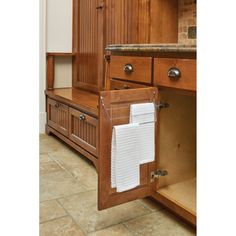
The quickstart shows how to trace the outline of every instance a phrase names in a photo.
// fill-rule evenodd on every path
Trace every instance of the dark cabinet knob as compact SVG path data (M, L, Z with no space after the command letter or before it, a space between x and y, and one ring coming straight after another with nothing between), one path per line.
M180 78L181 77L181 73L179 69L174 67L173 67L169 69L168 72L168 77L172 80L176 80Z
M130 86L126 84L124 84L123 88L126 89L130 89Z
M80 120L83 121L86 119L85 115L83 114L82 113L79 117Z
M126 64L124 67L124 72L129 73L133 72L133 66L130 64Z
M99 9L103 9L103 8L102 4L101 6L97 6L96 9L98 10Z

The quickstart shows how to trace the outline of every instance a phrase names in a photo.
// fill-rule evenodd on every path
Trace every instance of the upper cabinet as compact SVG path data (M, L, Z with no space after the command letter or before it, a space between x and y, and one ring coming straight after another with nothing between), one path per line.
M106 44L116 44L125 43L129 44L148 43L176 43L178 39L178 1L176 0L167 1L159 0L106 0Z
M73 4L73 0L47 0L47 30L46 34L47 48L47 52L60 52L71 53L72 51L72 28Z
M74 66L73 87L81 88L96 92L104 89L105 67L104 57L105 53L105 47L110 44L117 44L164 43L177 43L178 39L178 0L120 0L74 0L74 46L77 41L77 55L74 61Z
M104 12L103 5L103 1L93 0L79 0L81 1L74 0L75 4L75 10L77 18L75 18L74 25L74 33L77 38L77 54L75 66L77 69L77 76L74 77L73 86L85 89L96 92L102 88L103 75L103 58L104 54L103 37L103 24L104 26L103 18Z
M47 0L47 52L55 53L72 55L72 74L73 80L72 85L76 88L81 88L89 91L96 92L103 90L105 86L104 80L106 71L104 57L106 47L111 44L135 44L178 43L178 0Z

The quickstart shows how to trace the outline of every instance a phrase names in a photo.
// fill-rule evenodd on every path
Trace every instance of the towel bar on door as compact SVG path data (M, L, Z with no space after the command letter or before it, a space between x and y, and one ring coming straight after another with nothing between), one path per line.
M130 109L130 105L132 104L126 104L128 105L121 106L114 108L115 107L111 108L107 108L104 103L104 101L102 95L100 98L102 106L103 106L103 110L104 109L108 119L111 121L113 120L126 119L130 117L130 115L124 116L115 117L115 118L110 115L111 114L113 113L109 111L119 110ZM169 106L169 104L167 103L160 103L158 104L154 104L156 109L159 110L164 108L168 108ZM156 115L155 117L155 123L156 121ZM132 103L135 104L137 103Z

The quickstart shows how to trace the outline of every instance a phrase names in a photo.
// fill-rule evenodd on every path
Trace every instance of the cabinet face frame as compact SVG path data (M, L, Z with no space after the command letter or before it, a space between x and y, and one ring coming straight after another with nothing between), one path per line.
M99 145L98 170L98 209L101 210L124 203L149 196L151 196L153 191L155 191L155 183L151 182L151 172L155 170L156 165L156 161L150 163L144 164L140 166L140 185L133 189L121 193L117 193L116 190L111 188L111 151L112 129L113 125L129 123L129 108L130 104L138 103L151 102L156 103L158 96L158 89L150 87L148 88L122 90L104 91L100 92L99 101ZM115 111L116 108L123 110L122 113ZM123 109L125 105L126 109ZM157 127L157 121L156 123L156 129ZM112 114L112 117L109 115Z

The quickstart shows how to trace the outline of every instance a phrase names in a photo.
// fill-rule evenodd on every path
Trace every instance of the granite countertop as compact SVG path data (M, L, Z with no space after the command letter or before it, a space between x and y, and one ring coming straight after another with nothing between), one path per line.
M192 45L176 44L116 44L112 45L108 45L106 48L107 51L131 51L136 52L134 51L141 52L196 52L196 45Z

